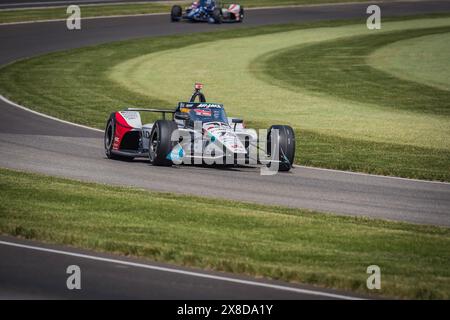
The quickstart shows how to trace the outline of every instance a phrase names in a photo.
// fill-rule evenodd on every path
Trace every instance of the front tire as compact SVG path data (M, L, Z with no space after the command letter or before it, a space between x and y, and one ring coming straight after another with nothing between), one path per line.
M295 157L295 133L292 127L284 125L274 125L269 128L267 140L267 154L271 157L272 130L277 128L279 133L278 140L279 141L275 141L274 147L278 149L279 161L280 159L279 167L279 171L289 171L292 167Z
M159 166L170 166L173 164L171 160L167 159L167 157L172 150L175 145L177 141L171 141L172 135L178 128L177 124L173 121L167 120L157 120L154 124L150 135L149 148L149 160L152 165Z
M174 22L179 22L181 20L182 14L182 10L181 6L177 5L173 5L171 11L171 21Z

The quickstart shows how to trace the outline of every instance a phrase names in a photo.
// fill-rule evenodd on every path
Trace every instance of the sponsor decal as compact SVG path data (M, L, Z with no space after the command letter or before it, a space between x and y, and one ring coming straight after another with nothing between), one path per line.
M120 112L123 117L127 120L134 120L139 118L138 115L138 113L134 111L122 111Z
M224 106L220 104L201 103L196 106L198 108L221 108Z
M219 109L223 108L223 106L222 104L212 103L193 103L183 102L179 102L178 105L180 109L183 108L214 108Z
M211 110L210 110L194 109L194 110L196 114L197 115L201 116L205 116L210 117L212 113Z

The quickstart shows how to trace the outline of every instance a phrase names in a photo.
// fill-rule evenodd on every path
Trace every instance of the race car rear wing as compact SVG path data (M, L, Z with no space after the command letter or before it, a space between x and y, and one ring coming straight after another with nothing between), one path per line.
M123 111L129 111L146 112L150 112L161 113L163 114L163 118L165 121L166 117L166 113L170 113L173 114L177 111L176 110L158 109L137 108L136 108L127 108Z

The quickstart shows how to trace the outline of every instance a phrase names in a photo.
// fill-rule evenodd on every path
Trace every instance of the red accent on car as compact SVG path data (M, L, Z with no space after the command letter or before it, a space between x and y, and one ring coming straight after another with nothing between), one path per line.
M116 124L114 137L113 146L113 150L119 150L121 142L125 134L133 129L132 127L128 125L128 124L121 114L118 112L115 113Z
M240 19L240 7L236 4L231 4L228 9L228 11L234 14L237 21L241 20Z
M202 116L211 116L211 114L212 114L210 110L204 110L198 109L194 109L194 111L197 115Z

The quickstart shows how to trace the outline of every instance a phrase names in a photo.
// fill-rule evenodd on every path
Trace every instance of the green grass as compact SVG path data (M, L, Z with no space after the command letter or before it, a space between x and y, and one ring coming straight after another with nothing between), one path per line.
M305 130L296 129L296 136L300 143L297 149L295 162L307 166L331 168L348 171L361 172L368 172L373 174L397 176L402 177L412 177L420 179L429 179L450 181L450 152L445 150L412 146L392 143L379 143L349 138L341 138L333 136L321 134Z
M422 19L411 18L390 22L384 18L382 32L367 31L363 20L358 25L347 21L249 28L182 36L160 37L120 42L46 55L18 62L0 69L0 92L14 101L31 108L57 117L103 129L106 117L112 111L128 106L173 107L176 102L187 98L195 80L206 83L205 92L209 99L225 103L229 115L242 117L252 125L264 128L275 122L292 124L296 130L298 138L297 163L307 165L416 178L450 181L450 124L447 114L447 92L430 87L432 95L422 96L418 90L410 98L415 110L388 107L384 102L377 106L371 101L357 100L351 94L331 93L325 88L330 83L323 83L323 89L314 91L303 87L292 88L286 80L277 80L267 74L267 62L288 50L323 46L338 53L338 44L353 45L352 50L343 50L349 60L359 46L354 40L363 41L361 47L369 54L370 37L384 39L383 46L406 30L413 36L419 32L435 32L448 27L450 20L443 14ZM321 70L330 65L325 56L320 59L310 56L307 62ZM201 56L204 66L193 70L188 62ZM417 112L421 105L417 103L416 97L425 108L434 107L434 112ZM353 78L342 73L343 84L354 83ZM445 114L437 113L435 104L426 103L434 99ZM307 72L312 78L319 77L312 66ZM361 61L356 65L349 64L348 69L353 72ZM383 73L376 81L384 81L387 74ZM377 72L364 62L365 70ZM405 81L406 87L419 84ZM372 82L364 88L369 94ZM418 26L423 29L413 31ZM372 50L380 48L376 44Z
M423 299L433 298L450 299L450 229L352 217L335 216L302 210L151 192L131 188L115 187L0 169L0 233L77 247L140 257L181 265L224 271L354 291L359 293ZM380 265L382 273L382 289L375 293L366 289L366 267L372 264Z
M269 77L269 81L295 91L306 89L315 93L325 93L331 96L363 103L370 103L378 107L432 114L446 119L450 126L450 91L437 88L432 86L401 79L388 73L372 68L372 64L367 61L372 52L378 48L383 48L389 44L394 43L399 46L398 41L407 39L411 42L420 41L422 36L433 35L435 41L427 43L427 47L421 49L430 55L438 53L442 55L441 60L433 60L434 69L427 70L427 76L431 78L438 77L447 78L446 70L450 56L450 41L446 41L450 31L450 25L443 27L400 31L387 33L375 34L323 42L307 46L302 45L285 50L281 52L269 53L268 57L263 57L263 67L259 61L259 73L262 69ZM411 66L407 61L403 61L402 57L398 57L397 62L403 69L408 70L431 65L415 60L416 66ZM419 51L411 54L419 60ZM389 65L382 69L390 69ZM384 65L380 60L379 65Z
M110 16L123 15L134 15L154 13L165 13L169 14L172 6L175 2L182 5L183 7L191 3L191 1L163 1L160 3L122 4L106 5L80 5L82 17ZM0 10L0 23L6 23L28 21L33 21L59 19L65 19L69 16L66 12L66 7L54 7L52 8L42 8L6 10ZM361 2L366 0L242 0L238 2L245 7L258 7L277 6L326 3L353 2Z
M450 92L450 65L448 62L450 59L450 33L445 34L425 35L418 38L409 39L395 42L389 45L384 46L372 53L368 58L368 62L370 66L391 74L398 78L414 81L424 85L431 86Z

